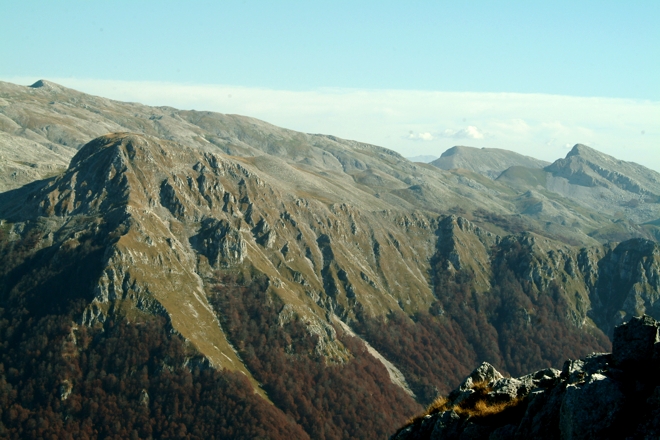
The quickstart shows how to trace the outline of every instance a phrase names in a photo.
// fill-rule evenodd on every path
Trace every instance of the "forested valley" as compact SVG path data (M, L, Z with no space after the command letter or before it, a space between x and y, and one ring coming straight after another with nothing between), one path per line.
M50 259L45 250L34 252L38 242L37 232L20 242L3 242L0 308L0 434L7 437L40 438L384 438L440 394L446 394L483 359L514 376L548 366L558 367L567 358L610 349L609 340L601 333L588 334L566 324L567 307L556 283L543 293L520 281L514 270L526 256L520 247L498 257L492 290L475 294L469 272L447 272L439 262L434 269L436 301L429 310L410 317L398 312L383 318L371 318L360 312L352 328L403 371L416 400L392 383L383 364L369 354L363 342L335 325L336 337L346 349L340 358L330 360L321 354L318 337L309 333L300 316L281 317L285 304L269 290L269 281L260 274L218 272L207 293L222 326L242 360L261 385L271 402L257 395L243 374L217 370L172 328L166 317L145 315L124 316L118 307L107 321L90 326L75 324L90 299L88 286L98 268L85 264L98 248L92 235L67 254L67 258ZM33 260L41 258L49 264L35 265ZM535 310L532 317L521 314L523 310ZM41 266L37 273L28 268Z

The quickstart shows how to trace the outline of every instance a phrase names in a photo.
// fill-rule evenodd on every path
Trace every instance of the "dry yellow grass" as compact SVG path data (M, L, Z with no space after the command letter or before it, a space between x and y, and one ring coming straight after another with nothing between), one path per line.
M425 415L433 414L439 412L446 411L448 408L448 402L449 402L447 398L443 396L439 396L441 397L436 398L434 402L427 408Z
M429 405L425 412L410 419L407 424L417 423L429 415L451 410L455 411L458 415L473 418L482 418L498 414L509 408L519 405L523 400L522 396L508 401L503 401L495 402L487 396L491 389L486 381L475 383L471 389L475 391L471 396L461 402L457 405L451 405L447 397L441 396Z
M481 418L500 413L509 408L515 407L522 402L523 398L519 397L510 401L496 402L489 402L485 400L480 400L470 407L464 408L459 405L458 407L453 409L460 415L466 415L472 418Z

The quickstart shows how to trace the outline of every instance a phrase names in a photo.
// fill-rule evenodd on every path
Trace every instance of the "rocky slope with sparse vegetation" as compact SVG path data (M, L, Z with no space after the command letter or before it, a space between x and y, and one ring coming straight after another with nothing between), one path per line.
M553 368L545 369L516 378L504 377L490 364L484 363L473 371L459 386L446 397L440 397L429 406L426 412L414 418L390 438L394 440L455 439L606 439L613 438L647 439L660 437L660 382L656 374L660 361L660 323L645 315L618 326L614 332L612 353L594 353L582 359L566 360L561 371Z
M214 393L204 411L219 411L221 399L244 399L268 420L254 429L295 438L383 438L441 394L447 393L484 360L506 374L519 375L543 368L559 368L566 357L576 358L610 350L614 327L644 313L660 319L660 251L657 244L655 172L611 161L599 153L578 145L564 162L541 168L510 167L495 180L467 170L446 170L409 161L385 148L328 136L292 132L246 117L124 103L87 95L42 80L29 88L0 82L0 152L14 165L41 171L37 158L51 169L8 181L0 195L0 376L4 411L0 415L0 434L35 439L70 428L89 437L170 436L201 438L219 426L196 427L199 386ZM560 178L579 186L593 170L601 170L584 191L624 191L638 198L614 213L547 184ZM124 430L109 431L97 408L119 405L111 414L144 412ZM121 358L113 338L140 338L144 328L144 358ZM242 423L255 423L234 413L220 419L237 437ZM45 361L63 366L36 377L28 365ZM171 393L185 408L165 405L150 389ZM165 370L190 378L173 388ZM146 368L140 386L150 398L139 395L136 374ZM78 332L87 332L92 343L79 343ZM117 361L107 365L101 353L113 353ZM162 354L168 343L177 347L174 354ZM44 149L60 155L57 161L40 152ZM18 354L26 346L34 347L24 359Z

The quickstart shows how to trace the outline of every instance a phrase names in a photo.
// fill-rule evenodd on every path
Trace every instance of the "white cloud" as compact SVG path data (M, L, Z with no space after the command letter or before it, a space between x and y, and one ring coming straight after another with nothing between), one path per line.
M533 128L523 119L518 118L508 119L503 118L496 121L492 121L491 124L496 127L501 131L504 131L508 133L514 134L518 136L527 136Z
M414 132L410 131L408 135L404 138L406 139L416 141L430 141L434 140L434 136L431 133L427 132L419 133L415 134Z
M468 126L468 127L458 130L445 129L441 134L442 137L457 139L484 139L484 134L475 126Z
M221 85L206 85L96 80L68 78L47 78L52 81L84 92L125 101L136 101L151 105L165 105L185 109L207 110L252 116L286 128L311 133L325 133L391 148L407 156L430 154L437 156L459 139L476 147L504 148L549 161L565 156L565 144L581 143L596 147L603 152L624 160L635 161L660 171L660 131L648 129L657 126L660 119L660 102L606 98L591 98L536 94L454 92L387 90L322 89L307 91L274 90ZM29 84L40 78L4 78L14 83Z

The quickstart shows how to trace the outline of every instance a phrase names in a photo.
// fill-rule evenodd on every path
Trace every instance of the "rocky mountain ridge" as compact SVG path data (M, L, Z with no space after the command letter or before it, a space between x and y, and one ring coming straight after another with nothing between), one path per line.
M559 184L547 188L547 172L526 168L528 162L521 163L504 160L502 167L511 168L505 177L495 181L466 170L441 171L436 167L408 162L391 150L329 136L304 134L282 129L251 118L207 112L177 110L169 107L150 107L135 103L125 103L88 95L42 80L29 87L0 82L0 133L3 137L3 163L0 174L6 181L0 189L15 188L38 177L46 177L62 171L75 152L93 138L112 132L141 133L203 150L252 159L262 171L269 173L293 190L312 191L313 195L340 203L349 199L372 210L389 209L451 211L476 222L498 234L530 230L576 244L593 242L620 241L636 236L654 240L659 229L653 222L660 217L656 203L650 198L624 190L613 195L613 201L604 212L600 202L591 209L589 204L613 193L598 186L592 188L587 204L580 192L582 187L569 186L567 191ZM652 184L654 172L634 168L632 178L650 193L657 193ZM485 211L503 218L499 221L489 218L482 221L479 214ZM516 153L496 150L508 157ZM652 177L645 179L639 178L641 172ZM462 146L459 152L473 150Z
M634 277L645 277L636 283L629 280L626 292L614 306L603 281L614 271L597 271L603 256L618 253L590 242L582 251L533 233L519 237L496 234L504 218L484 212L483 206L501 210L484 193L484 186L464 175L435 175L381 148L322 136L311 136L281 130L247 118L229 117L226 121L208 113L152 109L151 128L114 110L112 101L89 97L47 82L36 83L30 94L68 97L67 106L89 100L80 109L104 118L111 117L126 125L141 125L148 131L185 141L195 140L191 146L126 134L100 138L78 152L68 172L35 195L33 186L3 194L2 215L6 223L38 218L67 218L96 213L101 218L127 204L125 217L140 218L137 237L123 240L132 243L152 242L154 258L177 278L190 273L199 290L214 269L239 266L246 262L268 276L299 313L320 316L329 313L349 322L355 318L355 308L372 316L383 316L397 309L409 314L428 308L435 301L429 277L432 260L442 260L448 270L471 273L475 290L485 292L491 287L494 247L506 247L513 241L527 248L532 259L517 275L531 283L538 292L547 289L551 279L569 285L573 322L578 327L596 321L606 333L625 318L646 311L655 313L658 287L655 278L654 246L636 256L633 261L646 261L647 269L626 268ZM443 185L442 201L461 200L480 207L471 214L472 222L463 217L444 218L422 208L431 208ZM219 121L233 133L223 148L183 131L184 115L198 127L209 129ZM21 101L5 107L5 115L31 114ZM600 156L585 147L576 147L569 158L592 157ZM168 251L153 243L157 236L172 236ZM183 273L161 262L168 253L176 266L187 260ZM310 327L328 340L325 318ZM97 296L101 302L107 302L114 287L101 287ZM103 162L95 160L106 147L118 153ZM121 276L103 280L101 286L119 285ZM22 132L52 133L51 125ZM223 156L223 152L240 152L252 156ZM146 259L143 274L148 274L153 264ZM134 104L123 104L143 112L148 108ZM23 92L18 86L4 86L14 93ZM88 318L102 314L102 306ZM95 175L108 176L102 182Z
M582 359L566 361L561 371L552 368L538 371L518 378L503 377L491 364L484 363L473 371L447 398L441 398L432 404L424 415L418 417L390 438L398 440L447 439L521 439L654 438L660 435L660 385L656 373L660 359L660 339L658 331L660 323L646 315L618 326L614 332L612 353L597 353Z
M625 162L603 154L583 145L577 144L564 159L560 159L545 169L551 175L547 183L547 188L552 191L594 207L604 212L608 212L614 215L627 207L638 207L647 202L656 201L660 192L660 176L656 173L649 173L646 168L638 164ZM637 211L625 211L626 218L639 223L654 220L656 215L653 203L647 203L644 209Z
M657 313L660 284L657 244L641 240L610 246L578 249L532 233L502 237L490 232L459 216L437 217L423 213L365 212L345 203L328 205L278 192L276 183L245 160L239 161L147 137L128 134L101 137L79 150L66 174L0 195L1 214L10 241L20 240L31 232L41 234L38 247L58 249L79 246L80 236L98 235L106 248L100 276L95 282L94 299L83 316L83 322L104 321L114 302L121 301L129 308L168 315L176 328L215 363L226 368L233 354L204 298L204 284L216 269L248 267L269 277L273 291L308 323L309 329L320 337L320 351L341 358L342 348L334 343L331 315L351 325L359 313L368 316L386 316L396 310L410 315L429 308L437 298L427 277L433 260L449 274L470 273L470 287L486 294L492 287L494 265L514 247L522 249L527 258L515 265L515 276L538 294L547 290L553 282L561 283L573 326L609 331L620 322L641 313ZM414 239L415 247L401 245ZM535 315L533 306L524 313Z
M328 136L292 132L247 117L143 106L97 98L45 82L32 89L0 83L0 113L11 120L3 150L31 138L38 145L72 150L67 169L0 194L0 310L23 310L27 320L74 312L74 325L97 330L125 321L138 325L156 318L166 320L176 334L218 371L236 371L249 379L253 389L313 433L319 420L305 414L316 394L328 391L321 378L345 368L361 381L381 377L368 392L347 382L344 387L374 405L386 396L408 410L451 390L478 362L487 361L511 375L556 366L566 357L608 350L614 326L645 313L660 319L660 248L652 239L658 226L619 220L537 185L517 191L516 185L464 170L445 171L429 165L410 163L396 153L380 147ZM579 147L570 162L588 154L589 163L600 163L597 154ZM636 180L646 196L654 192L652 178ZM339 420L318 401L316 416ZM514 166L502 174L511 177L530 176ZM648 198L639 206L625 208L641 214L653 202ZM329 420L327 432L342 432L342 427ZM290 396L310 391L308 402ZM626 180L609 174L609 185ZM632 184L627 181L618 189L628 192ZM622 239L607 243L604 236Z

